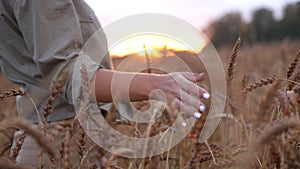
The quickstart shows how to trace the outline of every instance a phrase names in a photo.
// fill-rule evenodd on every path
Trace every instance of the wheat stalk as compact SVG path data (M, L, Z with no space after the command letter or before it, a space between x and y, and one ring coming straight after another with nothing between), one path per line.
M227 69L227 80L230 81L233 79L234 66L236 62L236 58L239 50L239 48L241 44L241 40L240 35L235 43L230 59L230 62Z
M267 91L265 95L261 98L259 105L259 109L258 112L261 117L266 114L267 111L271 108L272 104L272 102L273 102L276 95L276 91L280 86L280 82L278 81L276 81Z
M22 96L27 96L27 93L26 92L19 89L11 89L7 91L6 91L1 94L0 95L0 99L5 99L9 97Z
M36 115L37 113L38 121L39 124L42 128L42 122L39 111L38 110L33 100L26 91L20 90L22 89L11 89L6 91L1 94L0 95L0 99L4 100L5 99L10 97L21 96L26 96L31 102L35 109ZM4 116L3 119L5 118ZM0 121L1 123L1 119Z
M62 92L65 85L68 79L69 75L68 71L66 70L64 71L63 71L57 79L53 82L53 86L51 88L51 93L48 99L47 103L44 107L44 114L43 112L44 118L44 124L43 129L45 135L46 132L46 125L48 121L48 117L53 111L53 106L54 102L59 94Z
M118 149L113 152L112 153L111 157L108 160L105 165L105 168L115 167L117 166L113 166L112 163L115 160L119 157L123 155L124 157L127 156L131 156L133 155L133 151L129 149L123 148L119 148L121 149Z
M151 59L146 47L146 45L144 45L143 48L144 48L144 52L146 60L147 70L148 73L152 73Z
M4 155L7 151L11 149L12 145L11 143L6 145L5 146L0 153L0 157L4 156Z
M45 137L32 127L32 124L29 123L25 121L18 118L14 118L11 123L12 125L24 130L27 134L28 135L32 136L36 141L38 145L42 147L50 156L56 157L56 152L55 150L50 143Z
M259 87L264 86L271 84L275 81L279 79L275 77L270 77L272 78L265 78L255 82L256 83L251 84L246 87L245 87L243 91L246 92L250 92L255 89Z
M0 158L0 168L3 169L32 169L34 168L25 167L27 166L16 165L13 163L7 160L5 160Z
M243 146L239 148L234 150L231 152L231 156L233 157L238 155L249 151L249 148L247 146Z
M300 49L297 53L295 58L294 59L290 64L287 70L287 79L290 79L292 76L299 62L300 54Z
M231 167L236 163L234 159L230 158L225 158L221 159L218 163L214 163L210 166L207 168L214 168L212 169L219 168L229 168Z
M280 108L281 106L283 115L287 116L290 115L289 108L291 104L291 102L286 92L283 92L279 90L277 90L276 95L280 103Z
M66 126L70 124L69 123L68 121L62 121L57 124L52 126L48 133L47 132L47 136L48 140L53 141L54 141L54 140L60 133L64 131Z
M125 119L115 119L112 123L112 124L117 125L123 125L134 126L135 124L136 123Z
M80 105L78 116L78 120L80 119L84 119L83 124L84 124L88 123L84 120L86 120L88 115L89 115L88 110L89 112L89 106L90 92L90 88L89 79L86 67L86 66L82 61L80 69L81 77L81 83L82 93L83 99ZM99 124L98 123L94 121L95 124ZM92 116L90 116L92 120L93 120Z
M207 140L204 141L206 142L204 142L208 149L212 157L214 164L216 164L216 160L213 152Z
M63 149L63 156L64 164L63 162L64 169L70 169L72 168L71 155L71 137L72 139L71 129L69 125L66 129L66 132L65 137L62 143Z
M26 132L23 132L22 135L21 134L19 138L16 142L15 145L12 150L12 152L10 156L10 159L15 162L19 154L21 149L26 137Z
M79 154L80 160L82 159L85 151L86 139L86 135L84 130L81 125L77 126L79 127L78 138L77 137L78 141L79 145L78 143Z
M248 158L245 164L245 166L246 166L250 167L253 161L254 155L257 151L261 150L262 146L266 144L270 141L276 136L280 135L283 132L288 130L286 129L290 129L295 128L300 129L300 121L297 119L288 119L278 123L272 127L269 128L263 132L263 133L250 143L250 150L251 150Z

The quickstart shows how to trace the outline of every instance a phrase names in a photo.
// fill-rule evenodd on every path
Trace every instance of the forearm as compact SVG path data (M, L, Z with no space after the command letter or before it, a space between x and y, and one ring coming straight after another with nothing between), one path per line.
M161 81L161 76L153 74L135 73L122 72L110 70L103 69L99 69L96 74L95 79L95 94L97 102L111 102L115 96L122 100L126 100L130 99L132 101L147 100L151 91L156 88L157 82Z
M199 112L204 112L206 108L204 104L198 99L193 96L197 96L200 98L209 99L210 96L207 91L199 86L196 82L200 82L205 78L204 74L194 74L186 72L179 73L175 73L160 75L153 74L133 73L121 72L103 69L99 69L96 74L95 79L95 90L96 100L99 102L110 102L114 100L123 101L135 101L148 100L151 93L151 99L164 100L164 94L169 94L175 97L174 98L173 102L183 111L199 119L201 115Z

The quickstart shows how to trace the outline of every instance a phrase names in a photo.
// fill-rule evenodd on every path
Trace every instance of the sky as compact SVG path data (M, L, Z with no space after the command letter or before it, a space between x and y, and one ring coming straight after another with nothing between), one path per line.
M251 21L252 12L257 9L264 7L271 9L274 13L275 18L280 19L282 16L282 12L286 4L298 2L295 0L204 0L130 0L85 0L95 12L102 26L104 27L120 19L133 15L147 13L155 13L171 15L187 22L192 25L197 30L204 30L209 24L211 22L220 18L230 12L238 12L242 14L243 19L247 22ZM127 39L117 44L109 45L109 48L111 55L120 56L125 56L126 54L143 52L143 45L147 46L147 49L160 49L166 46L168 49L185 50L190 50L187 48L183 48L183 44L179 45L180 42L173 39L167 39L161 36L150 37L145 35ZM206 43L202 37L200 44L194 45L197 46L196 52L200 52L202 50ZM107 36L108 42L111 42L111 37Z
M94 10L103 27L115 21L124 17L136 14L147 13L158 13L171 15L177 17L186 21L191 24L198 29L203 29L212 21L217 19L221 17L225 14L231 11L236 11L241 13L244 20L248 21L251 19L251 15L254 10L262 7L266 7L273 10L274 14L276 18L280 18L282 15L282 11L285 5L289 3L296 2L300 0L204 0L206 1L200 0L85 0Z

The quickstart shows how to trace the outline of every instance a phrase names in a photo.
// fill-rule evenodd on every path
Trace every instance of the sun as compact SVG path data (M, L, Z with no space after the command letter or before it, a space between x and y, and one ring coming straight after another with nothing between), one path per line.
M192 47L178 39L171 37L158 34L143 34L139 35L135 35L127 38L123 40L112 46L109 50L110 55L116 57L120 57L132 54L135 54L143 57L146 49L148 53L150 53L152 57L160 57L163 55L161 51L166 50L171 50L169 49L180 51L191 51L199 53L203 49L205 45L205 41L203 41L203 43L196 45L199 47Z

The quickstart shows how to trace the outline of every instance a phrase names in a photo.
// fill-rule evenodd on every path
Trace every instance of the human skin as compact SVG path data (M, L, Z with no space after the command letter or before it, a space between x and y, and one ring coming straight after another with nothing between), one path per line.
M169 94L174 96L174 101L178 107L180 107L182 111L197 118L201 117L199 113L205 111L205 106L200 99L196 99L194 96L201 98L208 99L210 96L207 91L198 85L197 82L201 82L205 77L204 73L199 74L186 72L180 72L168 74L156 74L134 73L122 72L113 70L99 69L96 73L94 80L95 86L94 85L96 100L99 102L113 102L113 93L118 93L121 98L125 99L129 92L129 100L134 101L148 100L151 95L151 99L161 100L161 92L165 94ZM120 83L117 88L115 88L118 92L111 92L111 87L113 84L114 79L117 79L117 83ZM125 85L121 84L129 82L130 82L129 88Z

